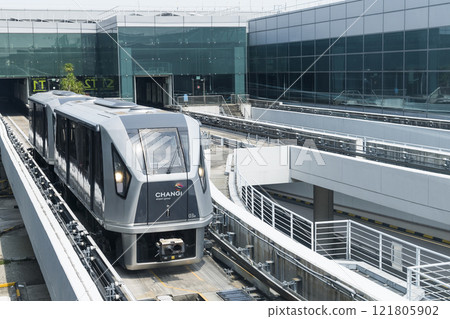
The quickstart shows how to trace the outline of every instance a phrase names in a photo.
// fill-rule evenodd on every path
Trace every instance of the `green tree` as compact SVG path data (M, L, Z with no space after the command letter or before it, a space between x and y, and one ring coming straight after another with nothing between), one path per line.
M81 81L77 80L73 72L74 72L74 67L72 63L68 63L64 64L64 70L67 74L61 81L60 87L62 90L71 91L75 93L82 94L84 94L84 87Z

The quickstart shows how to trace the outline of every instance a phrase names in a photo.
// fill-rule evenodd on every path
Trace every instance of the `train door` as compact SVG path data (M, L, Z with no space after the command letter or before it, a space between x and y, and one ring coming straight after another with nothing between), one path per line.
M188 219L187 205L188 203L188 185L186 164L177 128L159 128L157 129L142 129L139 131L143 147L148 182L147 185L147 223L150 224L157 222L180 221L184 221Z

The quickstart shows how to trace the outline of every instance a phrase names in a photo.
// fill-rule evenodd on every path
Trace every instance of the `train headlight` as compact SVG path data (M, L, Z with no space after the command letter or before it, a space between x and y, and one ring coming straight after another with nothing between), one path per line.
M114 176L115 178L115 182L118 183L123 183L123 181L124 177L122 172L120 171L116 171Z
M204 168L201 166L199 166L198 173L200 178L203 178L205 173Z
M127 196L128 189L130 184L131 178L129 171L122 160L114 147L112 147L113 166L114 172L114 178L116 193L120 196L124 198Z

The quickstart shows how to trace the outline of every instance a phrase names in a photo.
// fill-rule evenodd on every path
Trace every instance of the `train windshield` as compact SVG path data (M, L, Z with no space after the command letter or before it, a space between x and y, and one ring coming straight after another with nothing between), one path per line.
M176 128L160 128L156 129L139 129L139 136L143 151L144 164L148 175L166 174L186 172L186 167L181 145L179 134Z

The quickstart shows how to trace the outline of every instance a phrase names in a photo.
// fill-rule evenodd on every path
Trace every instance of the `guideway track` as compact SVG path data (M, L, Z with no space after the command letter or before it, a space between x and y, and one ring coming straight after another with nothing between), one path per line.
M5 127L9 140L22 161L39 190L41 194L66 236L69 240L73 249L92 280L103 300L134 300L133 295L129 292L127 287L122 283L119 276L95 243L93 239L68 206L26 149L24 149L23 145L15 135L14 131L2 115L1 117L2 123Z

